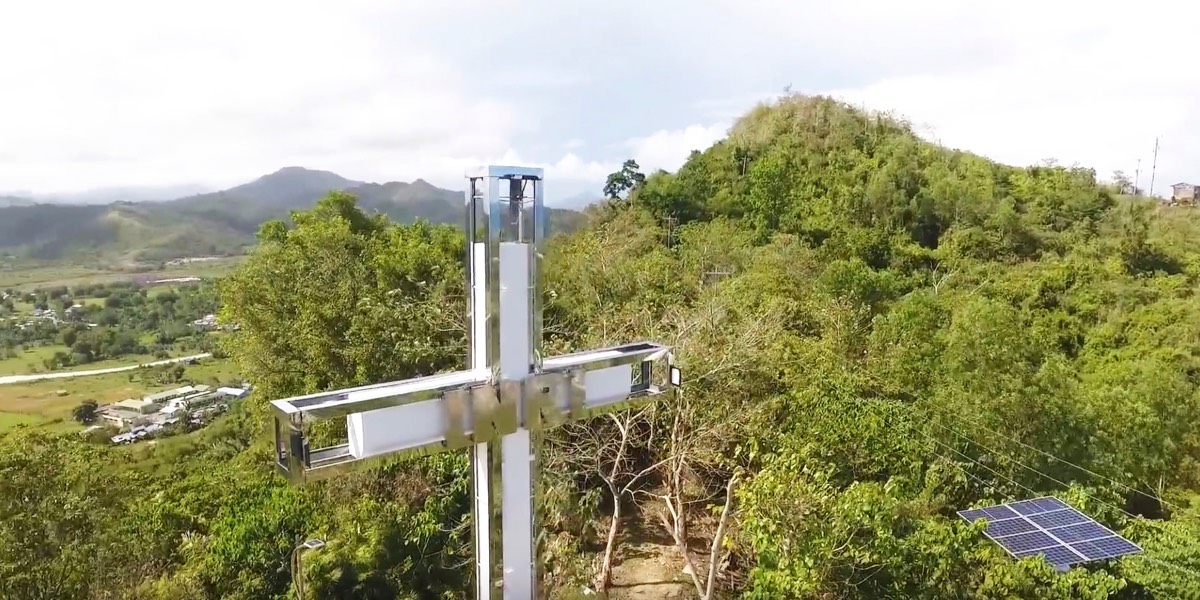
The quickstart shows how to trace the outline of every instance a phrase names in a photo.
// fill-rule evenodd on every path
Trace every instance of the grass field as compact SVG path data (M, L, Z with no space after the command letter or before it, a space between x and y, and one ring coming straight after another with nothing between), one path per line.
M35 347L27 350L16 357L0 360L0 376L66 372L95 370L118 367L131 366L153 362L161 359L151 355L131 355L113 359L99 361L58 369L52 371L45 368L43 361L53 356L56 351L69 351L68 347L61 345ZM171 349L168 353L168 358L174 358L199 353L197 352ZM153 342L152 336L149 342Z
M186 377L198 383L213 385L220 383L226 383L240 379L240 372L235 363L230 359L207 359L194 366L187 366L185 373Z
M14 375L40 373L46 371L42 361L53 356L56 351L68 351L67 346L57 345L41 346L28 349L21 353L16 357L0 360L0 375Z
M245 257L239 256L180 265L174 265L159 269L128 269L93 267L69 265L46 265L0 268L0 289L12 288L25 291L40 287L65 286L136 279L141 280L163 279L192 276L199 277L216 277L227 273L239 264Z
M137 370L117 373L28 383L0 385L0 433L21 425L53 430L79 430L80 426L71 419L71 412L82 401L93 400L102 405L128 398L137 397L176 386L165 386L149 380L143 382L144 371ZM156 280L189 277L218 277L234 269L245 257L230 257L157 268L84 266L56 264L22 265L0 264L0 290L11 288L21 291L31 291L36 288L131 280L146 283ZM144 364L159 359L148 355L134 355L51 371L45 368L44 361L58 351L69 351L66 346L56 344L31 348L12 358L0 359L0 376L83 371ZM232 361L208 359L194 366L185 366L184 381L211 385L239 381L238 370ZM30 303L17 302L14 307L17 314L27 319L35 307ZM150 287L147 295L155 296L179 286L167 283ZM171 358L198 353L193 350L173 350L168 354ZM81 304L103 304L103 298L75 299ZM149 333L141 338L146 345L154 342L155 334Z
M0 385L0 432L22 424L47 427L79 428L71 419L71 410L84 400L93 400L102 405L130 398L134 398L176 387L143 380L143 370L19 384ZM184 380L210 385L238 379L236 366L230 359L208 359L194 366L185 367Z
M32 415L17 413L0 412L0 432L7 430L20 425L35 424L41 421L39 417Z
M101 278L115 275L114 271L101 268L69 265L46 265L42 266L11 266L0 269L0 288L29 289L50 283L64 281L91 281L95 278ZM99 282L104 279L94 279Z

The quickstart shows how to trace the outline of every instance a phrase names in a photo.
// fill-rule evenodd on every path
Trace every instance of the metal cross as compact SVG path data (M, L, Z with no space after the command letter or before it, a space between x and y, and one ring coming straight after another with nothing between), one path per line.
M492 166L469 171L466 195L467 275L469 289L470 351L467 369L457 372L274 400L277 467L293 483L312 481L399 456L469 449L472 461L476 598L532 599L545 597L540 575L537 499L539 439L541 430L657 396L681 382L669 348L648 341L548 358L543 358L541 269L549 222L542 203L543 170L536 168ZM326 448L310 449L306 432L311 419L345 417L348 442Z

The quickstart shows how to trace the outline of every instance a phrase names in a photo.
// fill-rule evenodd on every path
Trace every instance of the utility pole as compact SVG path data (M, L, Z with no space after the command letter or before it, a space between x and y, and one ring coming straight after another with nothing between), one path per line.
M1149 196L1152 197L1154 196L1154 188L1156 171L1157 157L1159 146L1159 140L1156 136L1153 158L1151 180L1150 185Z
M666 230L666 247L671 248L675 247L676 237L676 226L678 221L676 217L671 215L664 218L664 223Z
M1139 196L1140 180L1140 166L1141 160L1139 157L1137 160L1137 166L1135 169L1135 177L1134 194Z

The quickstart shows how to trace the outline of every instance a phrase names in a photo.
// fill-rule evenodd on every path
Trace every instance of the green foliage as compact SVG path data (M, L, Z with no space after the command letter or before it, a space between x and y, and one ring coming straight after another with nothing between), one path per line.
M662 495L677 495L692 538L711 536L730 478L737 474L727 538L719 547L718 597L987 599L1194 598L1200 566L1200 319L1200 217L1114 196L1089 170L1048 164L1016 168L921 142L904 123L824 99L794 96L756 108L734 126L728 139L693 155L677 173L655 173L596 209L587 228L552 241L545 262L545 344L547 354L645 338L671 343L686 374L684 389L620 422L632 432L623 465L647 470L625 515L650 530ZM313 598L463 597L469 577L469 467L461 454L392 462L377 469L296 489L269 475L266 399L460 368L466 351L461 234L449 225L397 225L361 209L354 196L334 192L308 211L258 227L258 247L220 286L221 321L241 325L224 346L258 389L248 405L202 430L165 439L139 463L81 440L10 433L0 443L0 595L25 598L282 598L291 592L290 555L298 541L317 536L329 545L304 556L304 574ZM559 591L585 583L610 505L600 476L616 425L608 418L546 432L543 510L551 586ZM1040 558L1012 559L954 513L963 508L1044 494L1058 495L1144 546L1144 554L1057 573ZM153 299L113 290L102 311L123 322L126 306L177 307L188 297ZM80 329L70 346L81 355L95 341Z
M337 192L320 201L312 212L294 214L295 228L271 234L238 271L221 281L222 306L221 321L240 324L241 330L228 337L227 348L248 378L273 397L365 383L406 378L460 366L465 354L465 329L463 312L462 235L450 227L419 223L409 226L389 226L382 217L368 217L356 208L352 197Z
M207 342L207 334L192 327L192 322L216 311L217 304L216 289L210 282L181 285L174 289L140 287L131 281L107 284L87 284L70 287L62 286L35 289L30 295L35 303L65 305L67 309L57 308L54 319L44 318L29 320L31 315L25 314L16 319L0 322L0 349L12 350L22 345L28 348L61 343L67 349L54 352L41 359L42 366L50 370L137 355L151 355L165 359L171 350L191 350L198 354ZM75 308L73 297L83 304Z
M603 191L606 197L613 199L619 199L624 193L635 191L645 182L645 176L639 170L639 166L635 160L629 159L624 162L620 171L610 174L607 178Z
M72 411L72 415L75 420L83 424L90 424L96 420L98 404L93 400L84 400Z
M121 535L111 524L121 519L125 492L131 491L129 479L115 476L104 469L110 462L101 449L67 437L57 438L34 432L18 432L9 436L0 455L0 596L6 598L53 599L90 597L91 593L117 583L120 568L127 564L120 542Z

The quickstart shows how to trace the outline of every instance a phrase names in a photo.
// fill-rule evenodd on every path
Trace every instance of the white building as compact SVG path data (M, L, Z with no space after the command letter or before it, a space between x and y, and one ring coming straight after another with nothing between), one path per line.
M221 387L216 390L219 393L232 398L236 398L240 399L245 397L249 393L249 389L226 387Z

